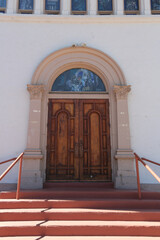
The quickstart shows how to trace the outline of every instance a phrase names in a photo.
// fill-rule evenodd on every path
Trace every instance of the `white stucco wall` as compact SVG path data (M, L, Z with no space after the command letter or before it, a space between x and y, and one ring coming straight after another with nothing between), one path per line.
M159 92L160 84L160 49L159 45L160 41L160 21L138 21L132 22L124 21L119 23L115 20L94 22L88 21L84 22L78 21L74 23L74 17L69 17L73 19L73 23L64 18L58 22L43 20L45 21L40 23L33 21L26 22L29 16L26 16L24 21L5 21L0 18L0 110L0 161L16 156L26 148L27 134L29 111L29 94L26 89L27 84L31 83L31 79L34 72L41 61L51 53L62 48L70 46L73 44L82 42L87 44L87 46L95 48L104 52L113 58L118 64L122 70L127 80L127 84L132 86L132 90L129 96L129 111L131 135L131 143L132 149L140 155L151 159L160 163L160 137L159 133L160 111L160 96ZM141 171L141 183L157 183L149 173L142 167ZM17 176L17 168L15 168L3 182L16 182ZM152 167L158 173L158 168ZM5 167L1 167L0 174ZM126 19L132 18L126 15ZM141 18L140 16L134 18Z

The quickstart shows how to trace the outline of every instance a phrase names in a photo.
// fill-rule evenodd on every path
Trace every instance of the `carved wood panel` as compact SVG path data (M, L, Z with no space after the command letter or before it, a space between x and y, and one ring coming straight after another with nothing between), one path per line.
M84 180L106 180L111 181L111 164L110 141L110 135L109 112L109 100L81 100L81 106L80 108L82 112L81 117L80 115L82 124L80 134L80 140L83 144L83 152L81 155L82 157L80 161L81 163L81 178Z

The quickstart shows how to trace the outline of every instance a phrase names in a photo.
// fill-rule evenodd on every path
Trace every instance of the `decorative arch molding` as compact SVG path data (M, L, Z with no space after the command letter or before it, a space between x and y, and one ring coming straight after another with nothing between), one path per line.
M30 96L30 110L28 130L28 135L27 148L25 152L24 159L27 161L24 161L22 184L24 188L42 188L45 180L47 133L48 99L54 97L54 93L50 94L51 88L57 77L62 73L72 68L85 68L97 74L102 80L107 90L107 93L101 95L100 98L109 98L110 103L111 143L112 166L113 176L113 180L117 188L135 188L136 184L136 181L134 165L134 156L130 146L130 135L127 98L132 87L126 85L126 80L122 71L116 62L110 57L104 53L98 50L84 46L72 46L72 47L61 49L51 54L42 61L37 68L32 78L31 84L27 86ZM85 98L95 98L98 96L92 95L87 95L83 94ZM70 94L70 98L74 96ZM61 98L60 93L58 98Z
M104 53L96 49L91 48L87 47L78 47L74 46L74 47L65 48L57 51L51 54L42 61L36 70L34 74L32 79L31 84L38 85L42 84L46 86L46 89L48 92L51 88L51 86L57 77L63 72L72 68L85 68L94 72L101 78L110 93L113 89L113 85L126 85L126 81L124 75L121 70L117 63L110 57Z

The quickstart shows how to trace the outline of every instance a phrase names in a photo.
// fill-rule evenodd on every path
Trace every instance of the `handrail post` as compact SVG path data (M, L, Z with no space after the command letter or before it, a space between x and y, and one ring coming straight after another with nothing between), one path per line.
M20 159L19 168L19 173L17 186L16 199L19 200L20 191L21 179L22 165L23 153Z
M135 154L136 164L137 180L138 194L139 199L142 199L141 191L140 184L139 169L138 160L139 160L137 154Z

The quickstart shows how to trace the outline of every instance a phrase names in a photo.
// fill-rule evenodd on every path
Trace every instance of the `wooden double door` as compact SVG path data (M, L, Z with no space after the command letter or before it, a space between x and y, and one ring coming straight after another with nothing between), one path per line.
M111 181L111 158L110 135L109 112L109 100L82 99L78 100L66 99L49 99L48 124L47 151L47 173L46 171L47 180L58 180L99 181Z

